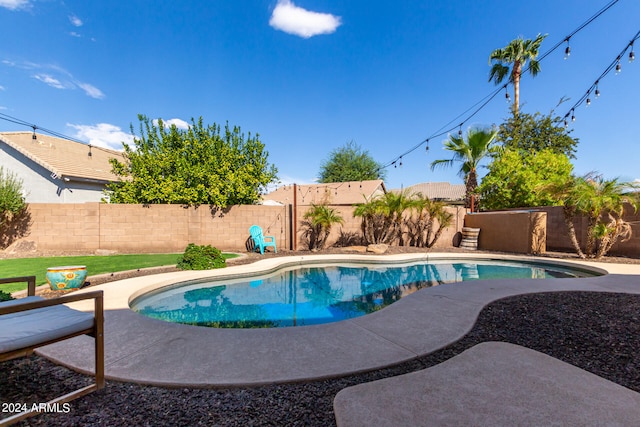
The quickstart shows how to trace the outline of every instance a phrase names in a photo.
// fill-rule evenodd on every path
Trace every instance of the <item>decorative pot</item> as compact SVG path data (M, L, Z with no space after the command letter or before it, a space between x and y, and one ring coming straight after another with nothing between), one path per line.
M59 290L76 289L82 287L87 276L86 266L60 266L56 267L47 268L46 278L52 290Z

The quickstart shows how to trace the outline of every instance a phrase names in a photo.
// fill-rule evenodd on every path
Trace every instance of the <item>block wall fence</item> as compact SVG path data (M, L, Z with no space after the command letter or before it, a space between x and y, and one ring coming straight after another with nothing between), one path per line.
M5 253L18 253L27 250L58 253L93 253L100 250L121 253L161 253L182 252L188 243L209 244L226 251L247 251L248 229L255 224L261 226L265 235L275 236L278 250L292 250L294 245L297 250L307 249L302 237L301 222L309 206L298 206L295 215L298 225L296 242L292 240L294 214L292 206L241 205L215 210L208 206L186 207L175 205L106 204L100 203L62 204L35 203L27 205L30 219L25 235L16 239L5 249ZM344 219L344 224L335 226L328 240L328 245L332 245L344 233L360 235L360 218L353 217L354 206L333 206ZM455 233L462 228L465 212L464 208L450 207L450 211L454 214L453 224L443 232L435 247L452 247Z

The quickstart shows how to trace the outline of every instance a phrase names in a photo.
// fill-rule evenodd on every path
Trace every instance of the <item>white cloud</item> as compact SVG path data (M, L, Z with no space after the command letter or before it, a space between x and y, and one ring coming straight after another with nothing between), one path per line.
M172 125L174 125L179 129L187 130L190 126L189 123L181 119L177 118L167 120L163 120L163 124L166 129ZM154 125L158 125L158 121L157 119L152 121Z
M65 85L60 82L61 81L57 79L48 74L37 74L32 77L52 87L59 89L66 89Z
M103 92L99 89L92 85L87 83L78 82L74 83L80 88L89 96L95 99L103 99L105 96Z
M290 34L296 35L305 38L309 38L316 35L333 33L341 23L340 17L325 13L309 11L295 5L289 0L279 0L273 11L269 24L274 28Z
M77 26L75 27L80 27L83 25L83 21L81 19L74 15L70 15L68 18L72 25Z
M74 37L79 38L83 37L78 33L73 31L68 34Z
M0 7L7 8L5 9L13 10L28 9L31 5L29 0L0 0Z
M91 84L77 80L72 74L60 66L48 64L39 64L26 61L18 63L8 60L3 60L2 64L24 70L33 70L37 73L31 76L35 79L57 89L81 89L86 95L95 99L101 99L105 98L105 94L98 88Z
M5 87L0 85L0 91L4 91L5 89Z
M120 127L106 123L101 123L94 125L79 125L67 123L67 126L76 129L75 137L81 140L86 141L93 146L106 148L121 151L123 150L122 142L132 145L134 137L129 133L123 132Z

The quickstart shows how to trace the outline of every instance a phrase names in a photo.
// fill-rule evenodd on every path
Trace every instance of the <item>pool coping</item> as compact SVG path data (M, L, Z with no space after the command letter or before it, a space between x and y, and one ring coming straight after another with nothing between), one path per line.
M121 280L89 288L105 290L105 371L108 379L162 386L217 387L245 386L306 381L337 377L378 369L404 362L440 349L458 340L470 330L483 307L499 298L528 293L572 290L577 291L619 292L640 294L640 265L616 264L560 260L544 257L474 253L414 253L394 255L307 255L265 259L249 264L218 270L165 273ZM446 284L420 290L373 314L334 323L293 328L255 329L216 329L168 323L142 316L129 309L129 301L140 293L179 282L211 277L237 277L249 274L264 274L294 265L335 261L377 263L395 262L406 263L429 259L484 260L507 260L526 261L594 269L608 274L590 278L476 280L469 282ZM91 373L93 361L92 338L78 337L41 348L37 353L80 372ZM91 304L75 303L74 308L90 311Z

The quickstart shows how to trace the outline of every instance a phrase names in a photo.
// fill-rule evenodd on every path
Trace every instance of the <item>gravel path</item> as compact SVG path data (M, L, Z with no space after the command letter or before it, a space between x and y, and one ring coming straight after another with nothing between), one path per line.
M304 383L228 389L169 389L108 381L105 389L73 401L69 414L42 414L28 420L23 425L67 426L90 425L112 426L205 425L230 426L327 426L336 425L331 405L335 394L341 389L356 384L410 372L438 364L481 342L488 341L506 341L542 352L591 372L640 393L640 295L585 292L559 292L516 296L497 301L484 308L472 330L459 341L440 351L394 367L342 378ZM38 357L33 356L3 363L0 393L2 402L41 402L87 382L87 378Z

